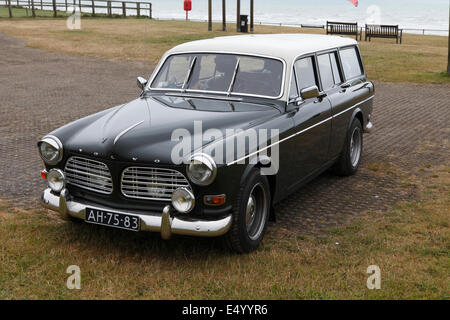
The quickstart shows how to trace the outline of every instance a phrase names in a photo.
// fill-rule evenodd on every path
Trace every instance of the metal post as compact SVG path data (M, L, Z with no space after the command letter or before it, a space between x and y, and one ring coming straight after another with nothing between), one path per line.
M149 3L149 18L152 19L152 3Z
M140 3L138 2L136 3L137 9L137 17L140 18Z
M43 0L41 0L40 2L41 12L43 9Z
M8 3L9 18L12 18L12 11L11 4L11 0L9 0Z
M251 0L250 3L250 32L253 32L254 30L254 0Z
M222 0L222 30L225 31L226 31L226 0Z
M36 15L35 14L34 0L31 0L32 15L33 19Z
M449 27L448 44L448 61L447 72L450 77L450 2L449 4Z
M28 18L28 9L30 5L30 3L29 5L30 0L28 0L28 3L25 9L26 9L26 15Z
M53 17L57 17L56 4L56 0L52 0L53 6Z
M81 0L78 0L79 4L79 11L81 17L81 7L82 9L81 4Z
M238 32L240 32L240 0L237 0L237 13L236 30Z
M95 5L94 0L91 1L92 5L92 16L95 16Z
M66 13L68 9L68 4L67 0L65 0L65 9Z
M124 2L122 2L123 16L126 17L126 3Z
M112 14L111 1L108 1L107 4L107 8L108 16L111 17L112 17Z
M208 0L208 31L212 31L212 0Z

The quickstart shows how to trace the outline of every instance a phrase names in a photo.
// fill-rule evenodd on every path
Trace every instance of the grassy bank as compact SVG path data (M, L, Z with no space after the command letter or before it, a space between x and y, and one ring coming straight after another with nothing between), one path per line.
M251 255L234 255L223 249L220 240L177 238L165 243L156 234L139 234L84 224L62 222L54 215L45 211L27 212L11 209L4 203L0 210L0 266L0 299L45 298L55 299L76 298L87 299L91 298L210 299L312 299L414 299L449 299L450 247L448 209L450 202L450 167L426 168L419 180L408 181L421 189L422 201L400 203L388 212L369 213L354 224L325 231L322 236L288 238L275 228L270 229L261 249ZM65 285L68 275L65 271L69 265L78 265L81 270L81 290L68 290ZM381 270L381 290L368 290L366 286L368 265L378 265Z
M111 19L83 17L81 21L81 30L67 30L65 19L47 19L43 18L35 19L28 18L0 19L0 32L25 40L27 45L32 47L71 54L95 56L112 60L125 60L129 59L146 61L154 65L164 52L174 46L183 42L219 36L236 34L234 25L229 23L227 32L222 32L220 24L213 24L213 32L207 32L206 23L177 21L165 21L151 20L143 18ZM393 39L375 39L371 42L360 42L361 47L369 78L373 80L400 82L439 83L450 83L450 78L444 72L447 66L447 52L448 38L439 36L428 36L405 34L403 45L396 45ZM323 34L325 30L255 25L255 33L291 33L302 32ZM5 15L5 8L0 8L0 17Z

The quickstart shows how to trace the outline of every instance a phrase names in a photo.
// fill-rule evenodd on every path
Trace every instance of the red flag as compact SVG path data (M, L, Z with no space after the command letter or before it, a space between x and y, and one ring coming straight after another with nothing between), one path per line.
M347 0L350 1L356 8L358 5L358 0Z

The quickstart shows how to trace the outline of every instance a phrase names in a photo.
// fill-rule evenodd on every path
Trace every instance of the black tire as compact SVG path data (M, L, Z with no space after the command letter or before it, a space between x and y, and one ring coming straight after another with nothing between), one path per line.
M249 174L244 185L240 189L233 207L232 219L233 219L231 227L227 234L225 235L225 239L230 249L238 253L248 253L256 250L259 246L264 236L266 230L270 212L270 187L267 178L261 175L259 169L253 169ZM251 207L251 201L255 204L253 207L253 214L247 212ZM259 218L259 211L261 214L261 221Z
M354 174L357 172L361 159L362 155L363 143L363 132L361 123L358 118L354 118L354 119L348 131L342 151L340 155L333 168L334 173L338 175L345 176L349 176ZM359 141L355 141L355 135L358 136ZM357 158L354 152L359 152L359 156L358 154ZM354 148L359 148L359 151L358 151ZM352 146L352 140L353 142L353 149Z

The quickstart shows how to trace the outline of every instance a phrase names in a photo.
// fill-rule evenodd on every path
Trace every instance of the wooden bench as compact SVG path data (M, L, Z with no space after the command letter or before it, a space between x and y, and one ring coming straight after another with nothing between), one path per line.
M366 42L368 38L370 42L372 38L395 38L397 44L398 44L400 40L400 45L402 42L402 36L403 30L399 29L398 25L370 25L366 24L365 31L365 40Z
M331 34L331 35L335 34L346 35L353 35L357 38L355 39L358 40L358 34L359 36L361 41L361 32L359 32L358 26L357 22L353 23L343 22L335 22L327 21L326 28L326 35Z

